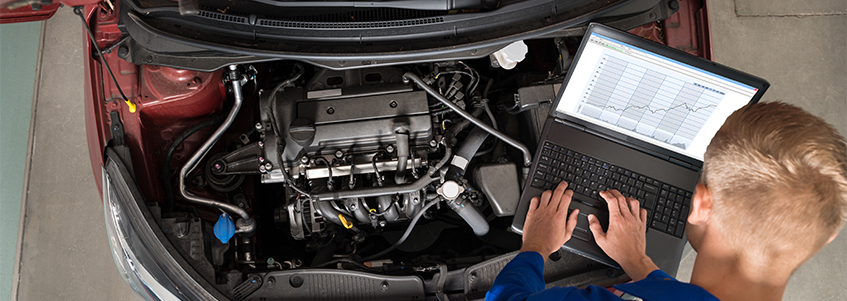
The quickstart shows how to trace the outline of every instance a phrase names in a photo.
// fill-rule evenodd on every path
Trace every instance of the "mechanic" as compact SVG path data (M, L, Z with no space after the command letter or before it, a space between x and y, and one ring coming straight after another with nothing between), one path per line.
M687 237L697 253L690 284L679 282L658 268L645 253L646 212L635 199L624 197L614 190L601 193L611 211L608 231L604 232L596 218L589 215L590 228L599 246L618 263L633 281L606 289L591 285L584 289L573 287L545 288L542 270L548 255L558 250L570 237L576 225L577 210L565 217L573 193L563 181L554 191L545 191L541 196L532 199L525 226L521 251L500 273L486 296L487 300L614 300L641 298L646 301L665 300L781 300L790 276L798 267L835 238L847 218L847 144L832 126L797 107L782 103L760 103L733 113L712 140L706 151L701 179L696 189L688 219Z

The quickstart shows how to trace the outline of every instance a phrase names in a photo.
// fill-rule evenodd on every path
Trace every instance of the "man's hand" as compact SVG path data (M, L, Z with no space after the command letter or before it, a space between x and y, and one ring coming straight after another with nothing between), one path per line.
M615 189L599 193L607 201L609 212L609 223L608 232L604 232L600 223L594 214L589 215L589 226L599 247L611 258L617 262L634 282L643 279L650 273L658 268L646 254L646 233L647 211L640 208L638 201L632 198L627 198Z
M568 209L573 194L573 190L566 190L568 184L565 182L561 182L554 191L548 190L542 193L541 197L536 197L532 198L529 207L523 230L523 245L520 251L534 251L540 253L547 261L547 256L560 249L562 245L570 239L577 223L578 210L574 210L569 217L567 217Z

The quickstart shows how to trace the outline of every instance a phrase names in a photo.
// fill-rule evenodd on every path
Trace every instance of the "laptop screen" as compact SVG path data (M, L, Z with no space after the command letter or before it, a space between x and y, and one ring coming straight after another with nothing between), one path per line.
M731 113L749 103L759 89L645 50L596 33L591 33L578 58L557 107L557 111L702 161L706 148L717 131Z

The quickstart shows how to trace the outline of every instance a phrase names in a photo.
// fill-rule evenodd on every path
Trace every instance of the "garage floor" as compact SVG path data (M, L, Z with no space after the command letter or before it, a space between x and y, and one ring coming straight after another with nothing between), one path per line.
M82 29L79 20L66 6L43 26L41 72L38 79L34 112L35 126L31 158L23 221L23 235L19 280L13 284L12 294L20 300L134 300L140 299L119 276L112 260L106 238L100 197L94 182L87 152L83 115ZM773 85L765 96L765 100L781 100L801 106L836 126L843 134L847 133L847 62L845 58L847 43L847 2L840 0L805 1L801 0L725 0L710 2L715 57L717 61L768 79ZM847 229L837 239L797 271L789 283L784 300L842 300L847 293ZM694 254L683 260L680 276L681 280L689 279Z

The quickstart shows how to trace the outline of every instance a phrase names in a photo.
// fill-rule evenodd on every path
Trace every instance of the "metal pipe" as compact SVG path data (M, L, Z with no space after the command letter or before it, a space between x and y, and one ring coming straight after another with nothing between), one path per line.
M182 197L191 202L199 204L217 207L237 215L244 219L244 223L237 223L236 227L240 228L238 232L251 232L254 228L249 215L245 210L235 205L214 200L194 195L187 191L185 181L186 176L191 173L199 162L233 122L243 102L243 97L241 89L241 85L237 77L236 65L229 65L230 75L235 100L232 108L224 121L205 143L190 157L180 171L179 178L179 191Z
M477 126L483 129L490 134L502 140L508 144L518 149L522 152L525 166L531 166L532 157L527 147L520 142L500 132L484 122L476 118L467 112L461 109L458 105L454 104L432 88L427 85L416 75L410 72L408 72L403 75L404 80L408 79L415 82L419 87L423 89L429 94L440 101L445 105Z
M342 212L336 209L332 206L331 202L319 202L315 201L314 204L315 208L321 215L324 219L330 222L346 227L344 222L341 221L340 216L343 216L345 220L349 223L353 223L354 219L345 212ZM360 231L354 225L350 229L357 232Z
M373 187L354 190L344 190L318 193L314 193L310 196L316 201L325 201L349 198L359 198L374 197L382 195L400 194L407 193L412 193L420 190L430 183L440 179L427 176L419 179L407 185L403 185L379 187Z

